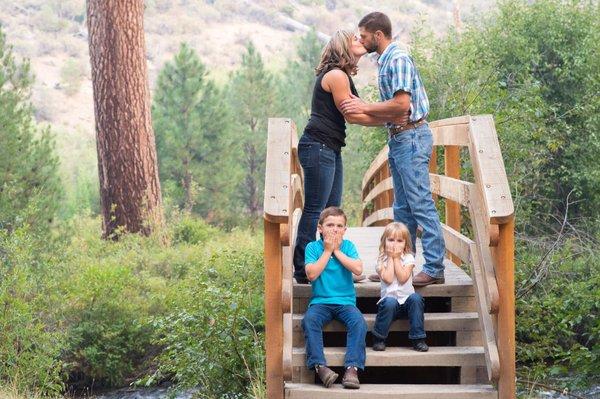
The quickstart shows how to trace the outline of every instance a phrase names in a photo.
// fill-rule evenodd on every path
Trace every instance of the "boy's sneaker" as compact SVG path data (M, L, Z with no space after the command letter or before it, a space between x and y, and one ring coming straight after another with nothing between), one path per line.
M423 352L427 352L429 348L424 339L418 339L414 340L411 340L413 348L416 351Z
M347 368L346 369L342 382L343 387L347 389L359 389L360 387L360 381L359 383L357 368L352 366Z
M385 341L378 341L374 343L372 349L375 351L385 351L386 349Z
M338 374L326 366L322 365L317 365L315 368L317 374L325 387L325 388L329 388L336 380L338 378Z

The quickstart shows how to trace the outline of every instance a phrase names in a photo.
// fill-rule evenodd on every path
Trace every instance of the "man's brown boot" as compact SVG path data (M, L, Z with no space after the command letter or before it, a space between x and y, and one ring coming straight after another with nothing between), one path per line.
M413 277L413 286L417 287L418 286L424 286L432 284L443 284L446 282L445 281L444 277L439 278L435 278L430 276L423 272L419 272L416 276Z
M355 367L347 367L342 382L343 387L347 389L359 389L360 387L360 381L359 383L357 368Z
M336 373L326 366L322 365L318 365L315 367L317 374L325 387L325 388L329 388L336 380L338 378L338 374Z

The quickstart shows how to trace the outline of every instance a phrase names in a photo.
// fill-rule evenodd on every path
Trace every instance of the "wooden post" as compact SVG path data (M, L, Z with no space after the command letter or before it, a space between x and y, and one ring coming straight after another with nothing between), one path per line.
M514 399L516 396L516 357L515 352L516 348L515 337L515 292L514 269L514 231L515 221L513 217L511 220L506 223L499 226L499 242L498 246L495 250L497 269L496 268L499 293L500 306L498 316L498 346L500 362L500 378L498 383L499 397L503 399Z
M282 250L280 238L280 224L271 222L265 219L264 224L265 293L265 341L267 397L271 399L283 399L284 391L283 366L283 334L282 293Z
M444 147L445 153L445 175L453 178L460 179L460 147L448 145ZM459 232L461 231L461 215L460 204L452 200L446 199L445 203L446 225ZM451 254L450 258L452 262L459 266L461 265L461 258Z

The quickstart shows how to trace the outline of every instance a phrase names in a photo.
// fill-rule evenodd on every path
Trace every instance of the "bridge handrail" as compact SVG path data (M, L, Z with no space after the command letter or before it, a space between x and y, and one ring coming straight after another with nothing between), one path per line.
M452 260L458 264L462 261L470 264L478 304L489 379L499 381L500 392L514 392L514 208L492 115L471 116L467 115L429 123L433 133L434 149L430 166L430 182L434 198L445 197L446 222L443 226L448 251ZM385 225L393 219L393 191L387 159L389 150L386 145L376 157L363 177L362 186L363 210L363 226ZM460 180L461 165L460 158L460 147L468 147L474 178L473 183ZM461 205L469 210L474 236L473 241L461 234ZM444 166L445 176L437 173L437 147L443 147L445 156ZM498 323L496 329L489 313L498 314Z
M292 376L292 345L293 285L293 271L292 260L297 226L303 205L303 176L298 157L298 141L295 124L290 118L269 118L268 129L265 180L264 211L265 236L264 241L265 275L265 337L267 398L283 398L283 381L290 381Z

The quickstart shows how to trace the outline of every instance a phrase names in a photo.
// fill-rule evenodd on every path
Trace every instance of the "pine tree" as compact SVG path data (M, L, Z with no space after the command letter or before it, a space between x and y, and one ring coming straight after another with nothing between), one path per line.
M275 116L276 108L276 97L274 77L266 70L262 59L252 42L248 42L240 68L232 74L228 92L233 114L239 128L236 127L241 145L241 163L244 173L244 180L240 188L243 202L250 216L255 219L259 217L262 209L262 195L264 188L264 176L268 117Z
M5 36L0 26L0 229L11 230L23 222L38 228L46 226L54 218L61 192L60 180L58 174L58 160L54 152L54 142L48 129L39 131L33 120L33 110L30 102L31 86L33 80L28 61L17 63L12 53L12 48L6 44Z
M163 223L162 200L158 172L154 134L151 121L150 96L148 84L143 23L144 4L142 0L123 1L117 0L88 0L87 5L87 18L94 101L99 171L101 205L103 217L103 237L114 237L120 228L128 232L141 232L147 235Z
M289 60L284 70L282 81L278 88L281 108L279 110L282 116L291 117L295 122L300 133L306 124L310 115L312 94L314 87L316 77L314 72L319 62L323 45L320 42L314 29L312 29L301 38L297 46L297 59L293 59Z
M188 212L193 210L209 220L222 220L231 217L226 213L232 211L232 184L236 179L236 166L232 165L228 127L229 116L226 103L216 85L208 78L206 69L194 50L186 44L182 44L178 53L171 62L166 63L159 75L153 106L153 116L157 142L157 148L161 181L167 195L182 209Z

